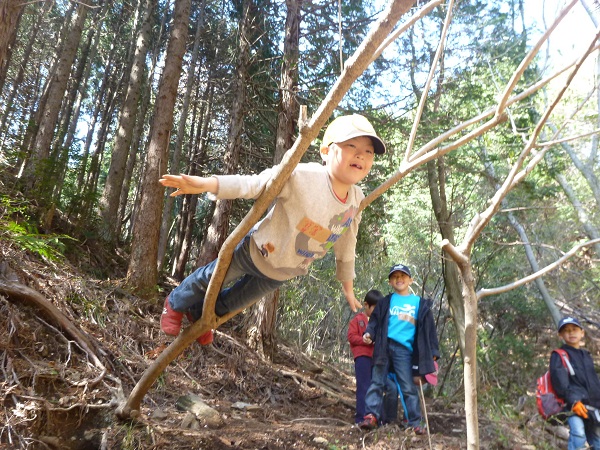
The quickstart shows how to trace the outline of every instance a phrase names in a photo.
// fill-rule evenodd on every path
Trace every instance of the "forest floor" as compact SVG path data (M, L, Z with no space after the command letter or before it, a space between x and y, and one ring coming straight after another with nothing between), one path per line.
M115 416L116 406L127 397L144 371L171 340L159 331L159 318L162 308L162 293L152 303L132 295L122 286L125 264L118 256L107 254L90 243L70 250L67 260L55 261L41 260L0 240L0 330L0 391L2 406L0 417L0 449L206 449L448 449L467 449L465 417L462 399L426 399L430 435L417 436L397 425L390 425L365 433L353 425L354 387L352 374L306 356L281 342L273 361L269 362L247 347L237 335L234 320L226 324L216 333L214 344L204 347L195 343L168 366L144 398L137 420L122 420ZM522 419L511 420L480 410L479 437L483 449L512 449L559 448L539 418L530 411ZM216 412L215 420L182 410L182 396L195 395ZM77 331L85 338L78 342ZM166 292L173 286L162 286Z

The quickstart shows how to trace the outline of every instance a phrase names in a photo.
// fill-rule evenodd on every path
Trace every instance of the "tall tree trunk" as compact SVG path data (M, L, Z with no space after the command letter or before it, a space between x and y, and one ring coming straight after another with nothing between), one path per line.
M173 27L169 41L164 70L161 77L150 141L143 177L140 183L141 191L139 209L134 220L131 257L127 273L128 283L139 293L150 293L157 282L158 276L156 261L163 203L164 189L158 182L159 176L166 172L168 156L168 145L171 132L178 85L181 73L183 57L185 53L191 5L191 0L175 0Z
M83 75L83 82L80 86L78 94L75 103L73 112L63 145L68 160L68 153L73 143L79 122L82 104L88 94L88 87L90 79L90 73L93 65L92 62L95 58L97 54L100 37L100 33L96 32L94 35L94 39L90 49L84 74ZM68 164L65 163L57 185L63 186L65 177L69 169ZM56 202L60 201L61 190L57 190L54 197Z
M0 4L0 75L6 73L6 68L8 65L11 44L14 43L19 23L25 4L22 0L3 0ZM2 83L4 79L2 76Z
M70 144L66 138L69 132L74 133L77 125L77 121L79 113L79 106L81 97L87 85L87 78L83 75L89 75L91 65L90 60L90 54L94 38L97 34L94 28L89 31L87 41L83 48L74 75L71 79L69 93L63 102L65 107L61 115L62 119L55 139L51 158L55 163L52 168L52 178L55 180L52 198L55 203L59 198L62 190L64 177L68 167Z
M175 248L172 275L176 280L183 280L185 273L185 269L191 252L193 233L193 223L198 199L196 195L184 198ZM201 125L198 131L195 146L195 150L190 163L190 174L197 175L207 156L207 139L209 135L214 94L214 68L211 67L201 103L202 107L201 118Z
M297 98L298 81L299 33L301 18L302 0L286 0L287 11L285 28L284 47L279 94L280 95L274 164L280 163L286 151L292 147L299 113L299 106ZM272 359L276 349L275 328L278 308L279 290L263 297L260 301L253 306L245 317L243 326L246 336L247 344L265 357Z
M232 91L232 104L227 149L224 156L224 174L233 174L237 172L241 148L241 136L243 129L244 110L246 106L248 70L249 65L250 49L248 34L252 17L250 13L252 0L243 0L242 7L242 13L239 25L239 51ZM196 263L196 267L200 267L216 259L220 249L229 232L229 220L232 208L232 200L217 200L213 216L200 250Z
M433 209L441 236L446 239L454 245L455 241L452 213L448 208L446 193L446 185L445 162L444 156L427 163L427 172L430 195ZM465 346L465 311L464 300L462 294L458 267L445 251L443 251L443 275L448 303L454 323L461 352L464 356Z
M37 18L34 22L33 28L29 32L29 37L26 45L22 51L18 72L12 84L10 93L5 103L0 120L0 133L5 132L8 128L8 119L10 114L14 108L17 94L23 95L23 81L26 69L28 66L34 43L36 42L39 30L45 18L52 6L52 2L45 2L39 13ZM5 135L2 142L0 142L0 153L4 145ZM1 87L5 82L0 83L0 93ZM32 8L36 5L31 5Z
M29 165L26 169L26 189L31 190L34 186L42 188L38 195L42 203L49 200L50 186L51 181L46 178L49 153L63 98L67 89L67 85L73 64L81 38L83 27L90 7L80 3L77 8L77 12L67 38L61 51L57 68L49 85L47 100L41 115L40 122L33 145L33 150Z
M100 203L99 210L101 219L100 236L104 242L115 244L120 226L118 218L120 199L133 132L136 121L146 59L151 31L151 19L156 0L147 0L145 5L141 28L138 35L127 90L120 117L111 158L110 166Z
M195 81L196 66L198 59L201 34L204 28L205 4L205 0L202 0L200 8L200 18L196 26L196 33L188 70L188 74L186 82L186 89L180 114L175 145L170 169L172 173L179 173L182 149L184 140L188 142L187 146L189 149L189 138L187 141L185 134L191 96ZM173 221L172 214L175 197L166 196L162 220L158 250L158 259L157 263L159 272L162 272L164 261L170 228Z
M136 184L136 189L131 201L129 201L131 180L135 170L142 172L143 168L137 166L138 159L141 167L146 158L147 145L144 130L148 113L151 109L151 89L148 87L152 82L162 47L162 37L167 25L166 21L169 16L170 2L165 2L163 11L159 14L161 18L161 22L153 47L149 72L145 80L146 89L142 89L142 103L136 124L128 158L125 178L121 192L120 198L119 223L122 230L124 242L130 240L138 202L139 185ZM126 212L128 203L132 205L128 214L130 225L124 229Z

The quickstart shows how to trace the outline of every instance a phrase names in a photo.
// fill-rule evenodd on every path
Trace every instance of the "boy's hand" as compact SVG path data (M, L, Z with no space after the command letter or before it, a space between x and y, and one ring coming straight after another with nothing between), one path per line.
M578 401L573 405L572 410L575 414L585 419L589 418L588 417L588 411L584 404L580 401Z
M365 333L364 335L363 333L363 342L370 345L370 344L374 343L373 342L369 333Z
M205 177L191 176L182 174L180 175L173 175L165 174L159 181L163 186L177 189L169 195L173 197L185 194L198 194L206 192L216 193L218 187L217 184L217 179L213 177L203 178Z

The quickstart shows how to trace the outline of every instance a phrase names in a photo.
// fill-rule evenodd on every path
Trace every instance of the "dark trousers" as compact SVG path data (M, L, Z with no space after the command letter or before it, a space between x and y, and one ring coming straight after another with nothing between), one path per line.
M355 359L356 389L356 408L355 423L360 423L366 414L366 394L371 383L372 367L372 358L366 356L362 356ZM389 377L386 381L383 395L382 410L377 416L381 424L393 423L397 420L398 406L398 393L397 384Z
M362 421L365 415L365 401L366 393L371 382L372 362L372 358L367 356L360 356L355 359L356 393L356 409L355 422L358 423Z

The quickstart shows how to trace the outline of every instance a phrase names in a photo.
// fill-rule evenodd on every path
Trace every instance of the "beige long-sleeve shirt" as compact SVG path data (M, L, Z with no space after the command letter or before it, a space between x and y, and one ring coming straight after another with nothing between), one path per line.
M358 227L360 221L359 206L364 194L358 186L352 186L345 202L339 201L334 192L326 168L316 163L301 163L295 169L265 217L255 227L255 231L252 235L251 256L255 265L265 276L277 280L286 280L307 273L310 265L314 260L322 258L332 246L336 260L336 278L341 281L347 281L355 278L355 251ZM272 167L256 175L237 175L215 176L218 181L218 190L215 199L258 198L273 173Z

